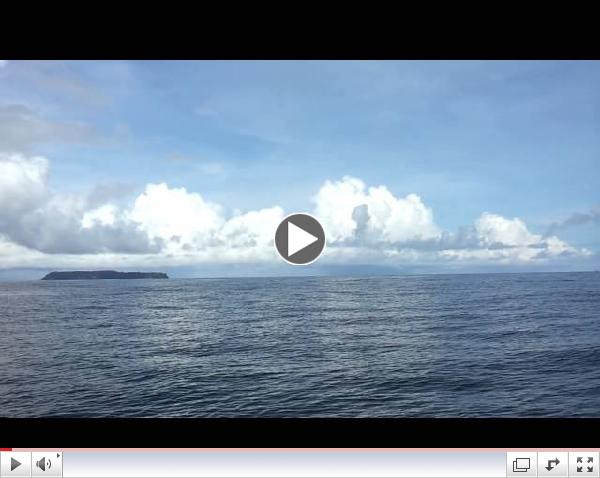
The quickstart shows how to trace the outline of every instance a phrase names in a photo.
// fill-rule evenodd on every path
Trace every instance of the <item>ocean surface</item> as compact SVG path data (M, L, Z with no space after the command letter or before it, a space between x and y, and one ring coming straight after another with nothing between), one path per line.
M600 416L600 273L441 275L361 278L271 278L0 282L0 415L12 417L57 416L97 417L116 416L147 417L281 416L294 417L457 417Z

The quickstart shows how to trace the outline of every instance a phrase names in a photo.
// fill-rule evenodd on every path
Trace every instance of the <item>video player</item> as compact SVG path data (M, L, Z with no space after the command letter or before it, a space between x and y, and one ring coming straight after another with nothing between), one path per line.
M481 477L598 477L598 443L584 436L597 430L600 417L600 88L599 60L489 60L147 59L18 59L0 60L0 446L0 476L107 477Z

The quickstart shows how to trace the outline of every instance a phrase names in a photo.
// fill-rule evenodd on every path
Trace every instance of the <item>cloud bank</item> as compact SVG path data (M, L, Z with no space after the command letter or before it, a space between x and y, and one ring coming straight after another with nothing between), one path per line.
M165 183L149 184L130 204L122 205L111 199L110 191L97 189L85 196L65 195L50 189L48 182L50 163L45 157L0 153L0 267L51 267L148 266L243 263L266 264L279 261L273 246L274 229L288 212L278 205L259 210L227 215L223 207L204 198L201 194L170 186ZM320 261L334 263L350 262L397 264L422 261L435 262L527 264L550 261L558 257L591 255L590 251L572 247L554 235L541 235L531 232L522 220L484 212L473 223L454 232L442 230L435 222L433 211L418 195L396 196L385 186L369 187L358 178L344 177L338 180L327 180L312 198L313 212L326 228L328 247Z

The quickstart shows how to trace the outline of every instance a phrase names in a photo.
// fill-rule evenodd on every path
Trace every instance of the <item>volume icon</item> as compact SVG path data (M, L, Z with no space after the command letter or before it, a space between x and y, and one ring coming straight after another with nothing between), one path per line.
M36 467L42 470L42 471L46 471L46 469L50 469L51 467L51 460L44 457L43 456L40 460L36 461Z

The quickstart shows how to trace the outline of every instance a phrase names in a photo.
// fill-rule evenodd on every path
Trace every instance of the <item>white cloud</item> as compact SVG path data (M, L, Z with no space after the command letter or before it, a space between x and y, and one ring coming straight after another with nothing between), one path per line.
M531 233L524 222L518 218L508 219L496 214L492 214L485 212L476 221L473 229L477 240L477 247L458 249L451 248L439 251L442 257L463 260L495 261L502 263L524 263L548 259L554 257L570 255L575 256L588 256L592 253L585 249L577 249L569 245L555 236L545 238L541 235Z
M106 204L95 209L85 212L81 221L82 228L89 229L97 225L111 226L115 224L118 212L116 206L111 204Z
M330 242L351 242L362 239L368 243L384 242L390 244L438 238L441 232L434 222L431 209L425 206L420 197L412 193L403 198L397 198L384 186L366 188L365 184L360 179L345 176L342 180L334 182L326 181L314 198L316 215L322 220Z
M226 222L219 233L219 238L222 243L236 247L272 247L273 243L275 229L284 217L284 212L282 208L277 206L257 211L251 211L245 214L234 216Z
M166 240L168 244L178 248L177 244L188 244L203 247L209 245L215 233L224 223L220 206L206 201L198 193L188 193L185 188L170 188L164 183L159 184L149 184L144 193L139 195L127 217L139 223L141 228L152 238L160 238Z
M114 252L131 253L158 251L158 241L155 245L146 234L134 222L124 219L109 221L107 216L110 206L105 204L92 207L90 200L86 197L54 193L48 186L49 163L47 159L38 156L30 157L18 154L0 153L0 233L10 242L35 250L47 253L68 253L73 254ZM112 208L113 215L117 216L117 210Z
M0 153L0 206L2 210L0 221L10 219L17 215L35 208L43 202L47 196L46 182L48 175L49 164L45 158L38 156L28 158L18 154Z
M200 194L187 192L185 188L170 188L165 184L149 184L144 192L135 200L133 208L125 215L139 224L139 228L147 233L150 238L159 238L165 243L163 253L182 256L194 257L199 261L229 262L237 260L250 260L275 259L273 252L273 231L284 216L283 209L277 206L271 208L239 214L227 219L220 205L206 201Z
M95 267L118 264L123 267L144 266L173 266L207 263L274 263L278 261L273 245L273 233L286 212L278 206L227 215L223 207L183 188L173 188L164 183L150 184L129 204L112 203L113 191L102 188L84 196L58 194L48 187L49 162L43 157L0 153L0 267ZM575 248L555 236L547 237L531 232L523 220L485 212L470 226L465 226L455 233L441 230L435 223L432 211L416 193L397 198L386 186L368 187L358 178L345 177L337 181L326 181L313 198L315 216L323 222L328 238L328 246L322 258L323 262L400 265L410 263L487 263L508 264L545 262L565 256L590 256L590 251Z
M475 223L475 228L482 243L485 246L503 245L508 246L531 246L540 242L542 236L533 234L528 230L526 224L518 218L508 219L496 214L483 213Z
M0 68L5 67L7 65L8 61L6 60L0 60Z

